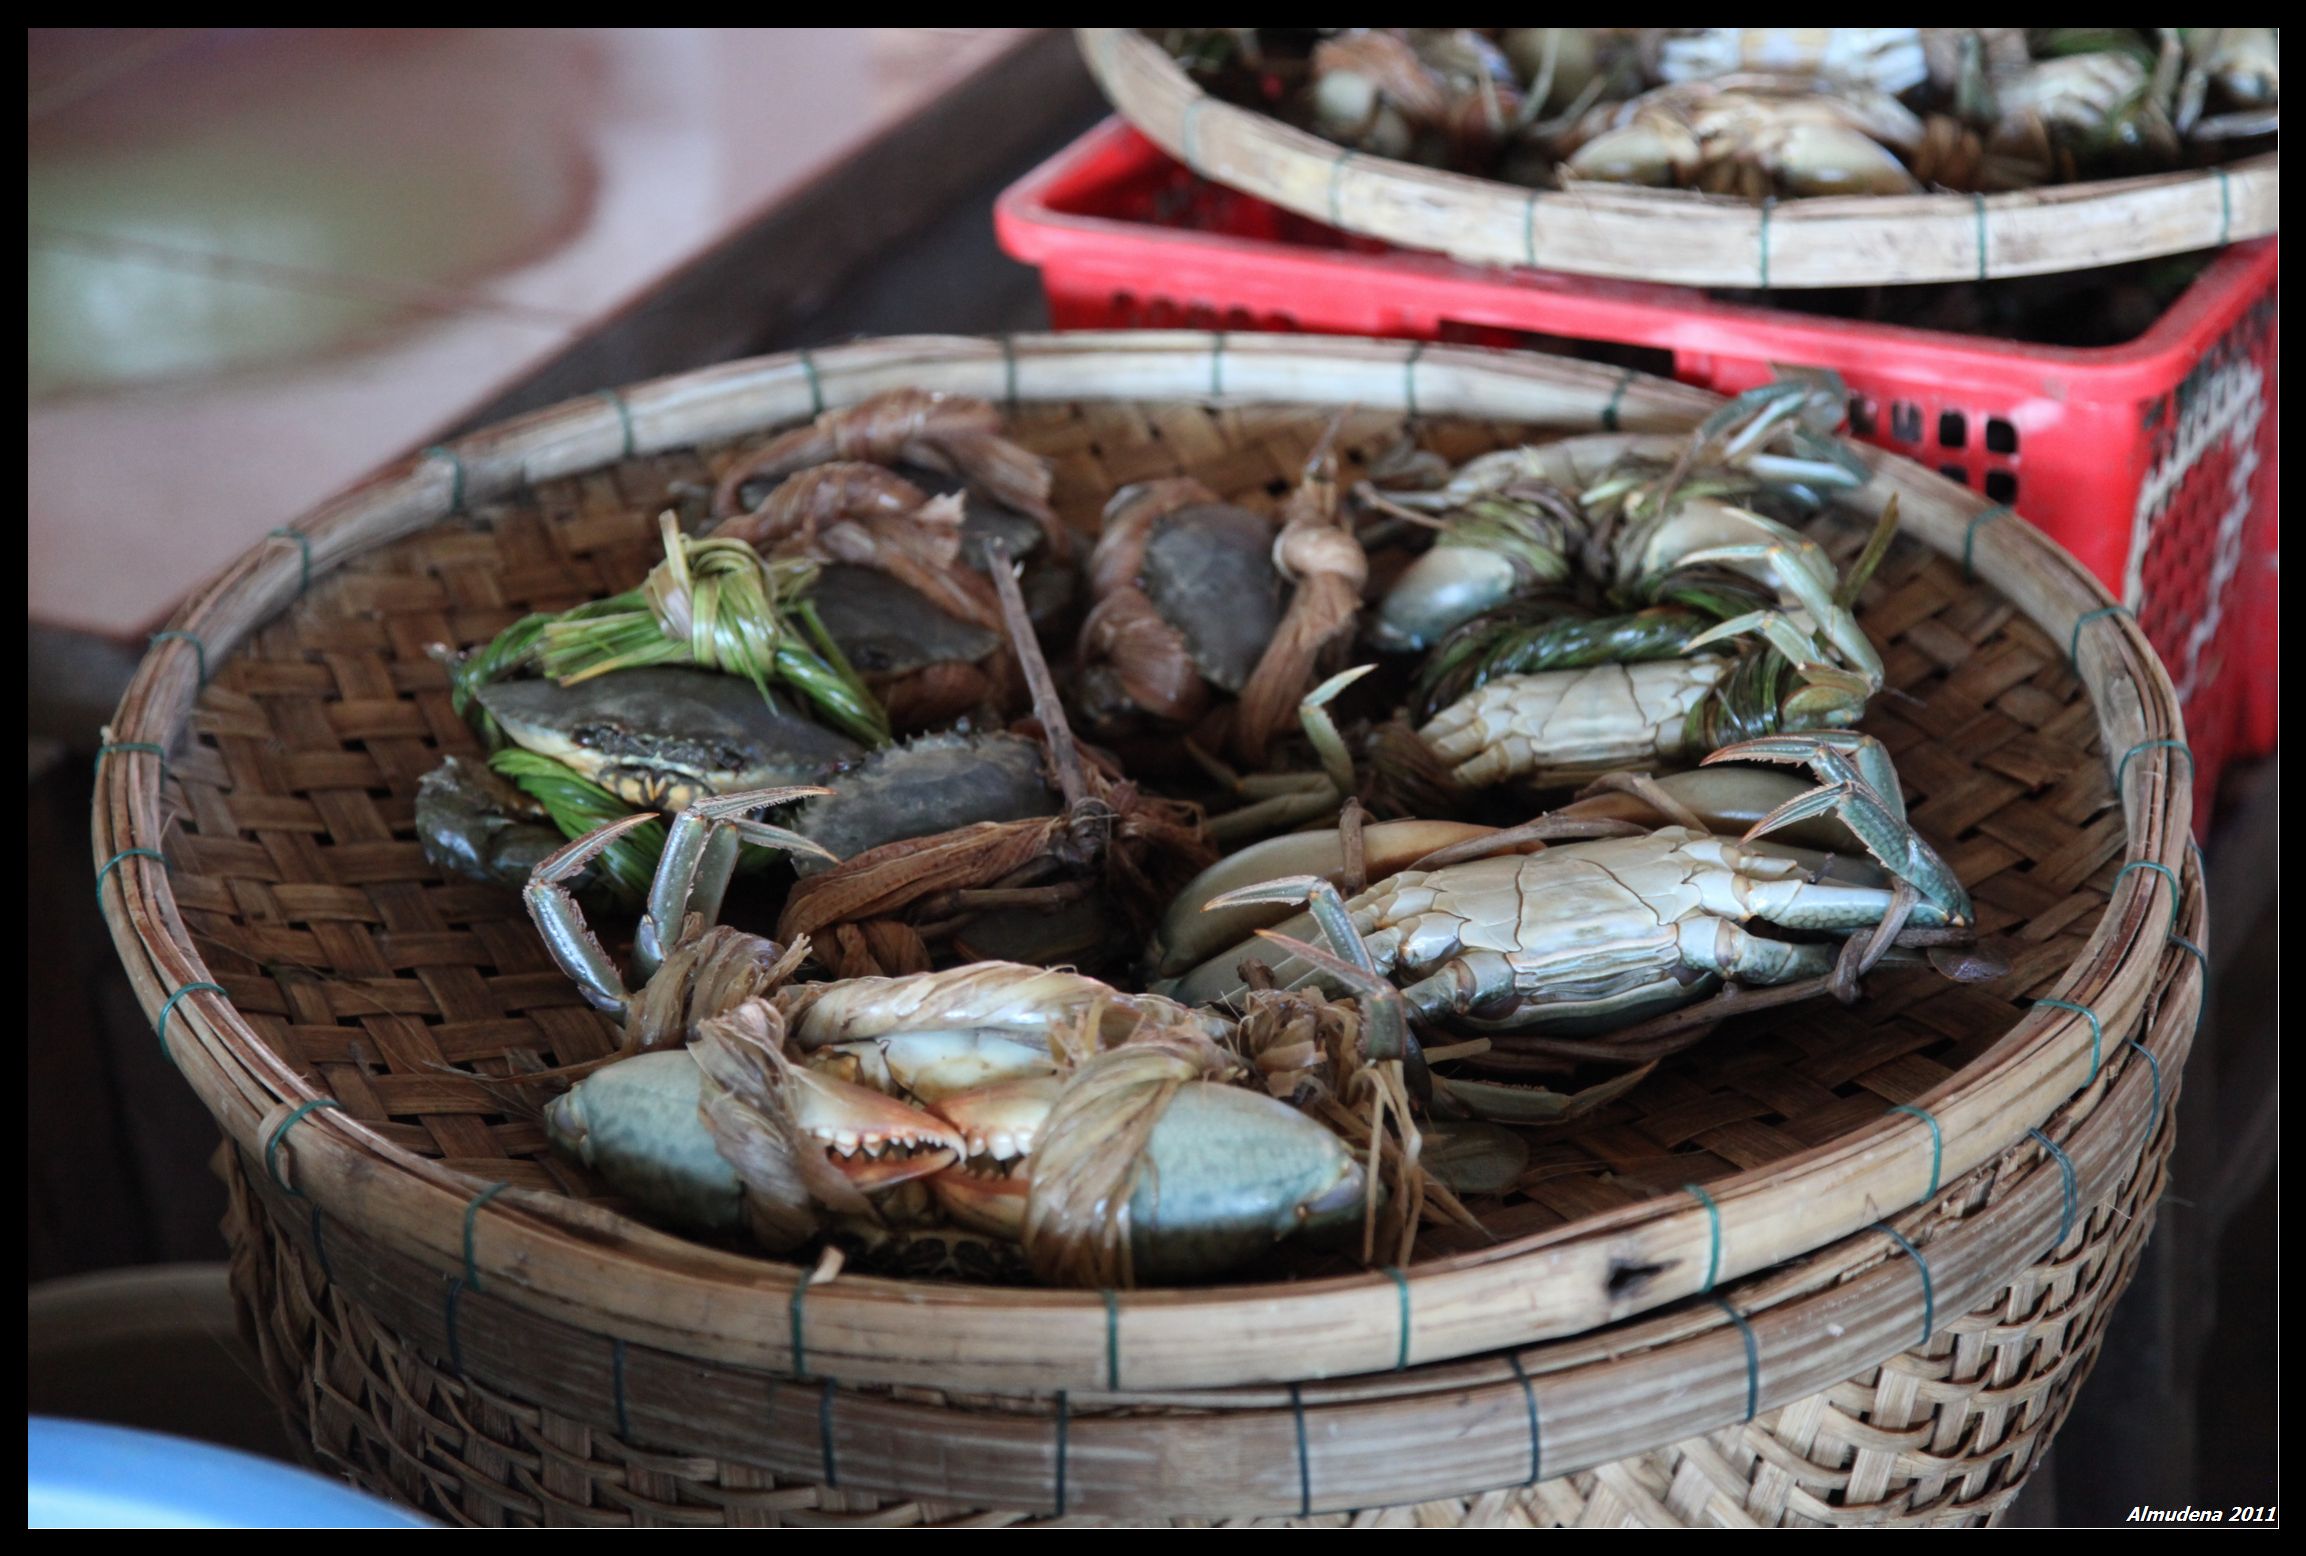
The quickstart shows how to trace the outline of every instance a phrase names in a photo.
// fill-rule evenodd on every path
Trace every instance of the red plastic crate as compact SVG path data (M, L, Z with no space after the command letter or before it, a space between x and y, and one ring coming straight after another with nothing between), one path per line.
M2197 766L2198 822L2206 821L2223 761L2273 750L2277 735L2277 246L2270 238L2222 254L2146 334L2120 347L2063 349L1720 303L1695 290L1470 266L1346 235L1198 178L1117 119L1100 126L1004 193L995 210L999 240L1010 255L1040 268L1057 328L1169 327L1360 334L1555 350L1636 364L1727 395L1770 379L1777 365L1830 367L1850 386L1852 432L2006 502L2061 542L2132 608L2180 689Z

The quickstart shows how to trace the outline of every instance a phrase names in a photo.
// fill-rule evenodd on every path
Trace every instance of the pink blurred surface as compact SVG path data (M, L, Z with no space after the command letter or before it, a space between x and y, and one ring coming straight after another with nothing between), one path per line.
M28 382L28 611L34 622L118 635L155 627L180 598L274 528L453 426L883 130L1025 41L1029 29L381 31L69 29L31 32L28 53L28 250L33 274Z

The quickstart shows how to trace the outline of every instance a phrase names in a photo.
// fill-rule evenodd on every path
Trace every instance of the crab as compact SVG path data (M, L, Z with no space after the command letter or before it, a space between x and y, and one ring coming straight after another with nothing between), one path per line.
M1362 1218L1367 1187L1360 1162L1336 1133L1284 1103L1237 1084L1245 1069L1202 1031L1202 1019L1158 1000L1132 999L1077 976L995 964L944 974L845 983L747 1002L704 1025L691 1049L635 1056L593 1072L546 1108L547 1134L649 1212L674 1224L713 1232L746 1226L772 1251L785 1252L821 1234L949 1249L955 1239L941 1221L1013 1246L1048 1280L1109 1286L1208 1277L1256 1259L1287 1238L1339 1234ZM797 1033L813 1023L846 1049L933 1056L926 1065L879 1072L892 1093L842 1078L812 1057ZM1065 1030L1095 1046L1116 1017L1155 1023L1086 1056L1066 1046ZM952 1083L988 1068L1001 1078L966 1088Z
M1608 1030L1690 1003L1724 982L1746 987L1828 978L1840 964L1843 946L1764 933L1764 929L1857 936L1868 967L1906 927L1965 930L1975 915L1960 882L1906 821L1894 769L1877 741L1853 731L1769 737L1725 748L1707 759L1804 763L1823 782L1766 814L1738 839L1683 825L1398 873L1340 904L1325 880L1299 877L1224 893L1210 907L1315 899L1316 915L1272 932L1302 940L1322 919L1333 942L1350 934L1372 973L1401 982L1401 996L1417 1019L1454 1021L1477 1030L1577 1034ZM1879 869L1826 871L1820 857L1754 842L1790 823L1830 815L1856 836ZM1191 1003L1237 999L1245 989L1238 950L1213 957L1162 990ZM1270 969L1283 988L1325 978L1329 970L1303 957L1282 957Z
M676 811L714 795L813 781L840 763L864 756L860 743L795 713L739 677L687 668L651 667L618 671L566 685L544 677L491 682L476 689L475 698L512 743L559 763L635 808Z
M1683 81L1654 89L1626 103L1602 105L1590 111L1556 142L1565 176L1607 182L1688 188L1749 198L1918 193L1921 187L1900 157L1919 148L1926 130L1920 119L1887 93L1806 78L1755 73Z
M1587 588L1604 599L1598 612L1573 599L1513 601L1452 628L1426 659L1416 690L1424 739L1462 786L1479 789L1514 779L1547 788L1633 765L1682 760L1742 737L1853 724L1882 683L1882 661L1851 610L1858 591L1885 554L1896 525L1895 500L1886 506L1867 548L1843 575L1817 543L1729 496L1776 483L1814 498L1813 486L1856 484L1864 471L1803 427L1811 405L1839 397L1838 386L1793 384L1753 392L1710 417L1671 466L1631 455L1616 441L1610 468L1577 496L1592 532L1579 558ZM1796 425L1791 451L1772 450L1769 433L1791 419ZM1578 449L1540 451L1572 470Z

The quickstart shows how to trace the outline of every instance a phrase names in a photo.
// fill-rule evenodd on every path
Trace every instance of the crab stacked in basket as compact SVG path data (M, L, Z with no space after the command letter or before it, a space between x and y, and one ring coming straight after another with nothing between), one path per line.
M1151 29L1152 34L1212 93L1266 111L1355 150L1548 189L1589 181L1686 188L1756 199L1947 190L1981 193L2214 164L2270 146L2278 127L2278 28L1863 28L1539 28Z
M499 1081L533 1101L554 1140L652 1219L785 1252L820 1245L894 1271L1108 1286L1177 1281L1336 1256L1400 1265L1434 1224L1483 1235L1464 1198L1502 1192L1524 1171L1529 1134L1598 1109L1732 1014L1818 995L1854 1000L1880 962L1980 974L1964 887L1909 825L1888 754L1856 727L1883 675L1854 603L1892 538L1894 505L1840 563L1807 523L1868 476L1830 437L1843 397L1833 382L1788 381L1735 400L1684 439L1583 438L1448 463L1405 444L1344 483L1326 439L1275 514L1176 479L1111 492L1093 545L1078 545L1050 507L1051 475L984 403L909 391L882 395L730 456L715 490L672 491L653 524L664 558L630 593L519 621L488 643L440 655L488 759L451 759L422 786L418 829L435 864L519 889L556 960L624 1034L612 1059ZM629 955L613 955L593 926L632 925Z

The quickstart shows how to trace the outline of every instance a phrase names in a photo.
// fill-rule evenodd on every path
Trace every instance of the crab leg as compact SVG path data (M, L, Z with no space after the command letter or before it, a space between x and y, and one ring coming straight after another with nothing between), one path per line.
M556 850L538 863L521 895L555 962L580 988L594 1008L622 1017L631 998L613 960L590 930L569 886L588 864L622 835L658 818L652 812L643 812L606 824Z
M1371 1061L1398 1058L1414 1061L1419 1050L1411 1034L1403 996L1379 970L1337 887L1319 875L1286 877L1213 897L1206 908L1304 902L1333 951L1327 951L1271 929L1259 929L1256 934L1340 981L1362 1001L1367 1024L1364 1048Z
M749 812L833 792L818 786L793 786L747 791L694 802L674 817L668 839L651 883L646 912L637 930L634 951L635 972L644 980L654 975L688 914L700 914L707 928L716 920L742 841L790 852L809 853L838 863L828 850L801 835L749 819Z

